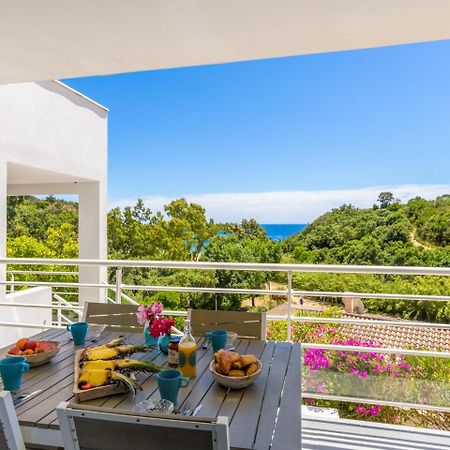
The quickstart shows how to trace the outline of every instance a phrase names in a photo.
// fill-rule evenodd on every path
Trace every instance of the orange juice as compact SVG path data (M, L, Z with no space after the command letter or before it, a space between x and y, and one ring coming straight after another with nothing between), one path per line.
M183 377L187 377L192 378L196 376L196 342L186 341L184 342L180 342L178 348L178 354L179 364L178 368L181 372Z

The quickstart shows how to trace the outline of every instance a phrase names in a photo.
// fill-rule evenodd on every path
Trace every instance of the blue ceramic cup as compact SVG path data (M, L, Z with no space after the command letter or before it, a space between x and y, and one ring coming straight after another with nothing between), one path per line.
M205 334L205 338L211 342L213 349L214 353L221 349L225 348L227 341L228 335L227 331L221 330L215 330L208 332Z
M79 346L83 346L85 343L85 339L88 329L88 324L85 322L78 322L68 325L67 326L67 330L71 332L73 339L74 345Z
M181 371L174 369L168 369L162 371L157 374L157 378L158 386L161 398L171 401L176 406L179 389L187 387L189 384L190 379L182 376Z
M0 373L3 383L4 389L9 391L13 391L18 390L21 384L23 372L29 371L30 367L28 363L26 363L26 358L19 356L15 356L0 360Z

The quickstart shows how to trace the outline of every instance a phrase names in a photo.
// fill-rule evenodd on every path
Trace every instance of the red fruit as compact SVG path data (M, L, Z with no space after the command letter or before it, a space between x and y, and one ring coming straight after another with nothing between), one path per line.
M28 340L28 338L21 338L16 342L16 346L20 348L21 350L25 350L25 345L27 344Z
M87 383L81 386L82 391L83 390L86 390L91 389L91 385Z
M49 343L51 342L43 341L39 341L37 344L37 350L39 350L39 352L48 352L52 350L53 350L53 344Z
M24 350L29 350L29 349L33 351L33 352L35 351L37 346L37 342L35 341L29 340L24 346Z
M11 348L8 353L12 355L20 355L21 353L21 349L19 347L15 346Z
M29 349L27 349L23 351L22 354L25 355L32 355L34 353L33 350Z

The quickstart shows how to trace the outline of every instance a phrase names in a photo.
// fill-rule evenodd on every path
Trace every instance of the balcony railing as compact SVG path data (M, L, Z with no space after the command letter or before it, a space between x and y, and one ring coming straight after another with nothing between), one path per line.
M63 295L75 296L79 288L95 288L105 290L108 302L139 304L126 292L135 291L220 294L264 295L285 297L287 301L287 315L268 315L266 320L276 322L283 321L287 323L287 339L291 340L292 324L296 322L318 324L355 325L368 325L368 320L359 318L335 318L295 316L293 309L293 298L297 296L321 298L357 297L384 300L401 299L407 301L417 301L450 302L450 296L420 295L397 293L339 292L301 290L293 288L293 273L321 273L444 276L450 276L450 268L422 267L355 266L286 264L226 263L163 261L36 259L0 258L0 264L8 264L9 268L16 266L59 266L70 267L89 266L106 267L115 271L114 283L81 283L75 279L79 273L65 270L57 272L37 270L8 270L8 280L0 281L0 285L8 285L13 292L16 287L46 286L59 290L53 293L53 305L1 302L0 307L52 308L56 321L50 327L60 328L82 317L83 309L76 301L68 301ZM312 372L316 381L320 378L322 384L341 388L317 389L321 385L308 383L311 378L310 368L303 365L303 396L307 398L412 408L450 413L450 382L429 384L407 380L411 389L405 395L395 396L391 388L384 391L384 395L379 395L381 383L388 383L386 376L372 377L371 384L359 378L325 370ZM127 268L254 271L265 272L286 272L287 289L248 289L178 286L144 285L130 285L122 283L122 271ZM343 355L348 353L385 355L385 359L398 357L437 358L445 362L450 373L450 352L440 351L343 345L319 344L304 342L302 346L304 352L319 350L327 353L336 352ZM409 327L450 330L450 324L411 321L373 320L370 325L384 326ZM442 396L422 399L420 395L421 389L428 392L437 386ZM75 281L44 281L50 275L74 276ZM0 326L16 326L43 328L43 325L5 322L0 320ZM404 389L406 385L400 375L392 385L399 389ZM42 277L38 280L18 281L21 275L32 275ZM165 311L169 314L185 316L186 311ZM359 386L360 392L352 392L352 387Z

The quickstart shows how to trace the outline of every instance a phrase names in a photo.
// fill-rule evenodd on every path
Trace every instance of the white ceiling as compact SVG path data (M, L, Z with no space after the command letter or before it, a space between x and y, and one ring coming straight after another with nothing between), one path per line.
M444 39L450 39L450 0L153 0L0 0L0 84L53 79L217 63L353 49Z
M30 185L38 184L61 183L73 183L91 181L87 179L67 174L49 171L39 168L13 163L8 163L7 170L7 185L21 185L25 184Z

